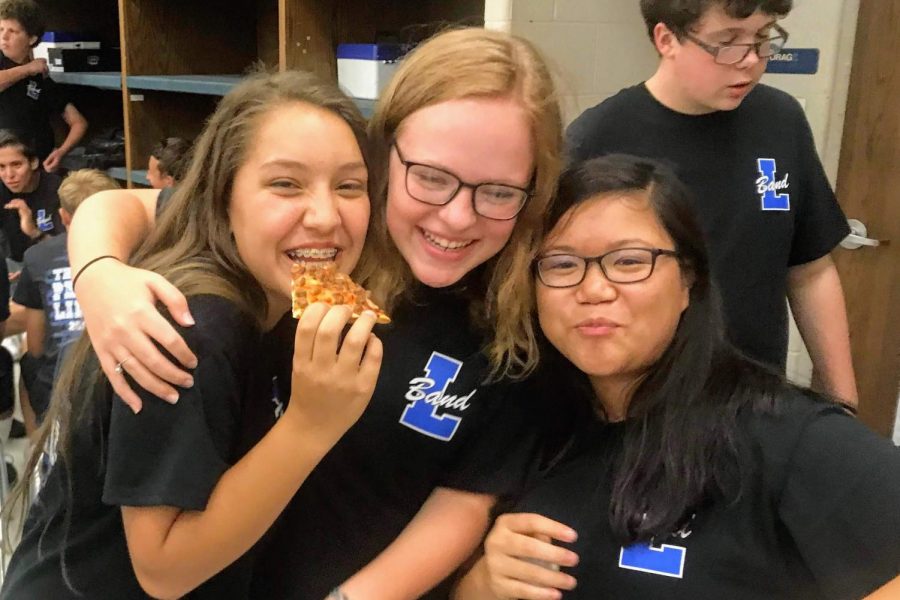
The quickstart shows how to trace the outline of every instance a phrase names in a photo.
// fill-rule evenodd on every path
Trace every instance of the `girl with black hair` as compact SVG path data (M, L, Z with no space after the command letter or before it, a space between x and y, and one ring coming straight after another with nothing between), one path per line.
M484 545L485 553L459 583L456 599L677 598L860 598L885 585L874 597L897 597L900 580L900 451L854 419L843 406L787 383L780 376L738 354L725 340L716 290L711 283L706 249L685 189L669 170L651 161L620 155L591 160L571 168L561 179L558 202L547 217L547 237L535 264L535 291L539 324L550 346L543 374L549 373L560 397L578 398L594 415L575 437L566 455L522 498L512 512L498 518Z

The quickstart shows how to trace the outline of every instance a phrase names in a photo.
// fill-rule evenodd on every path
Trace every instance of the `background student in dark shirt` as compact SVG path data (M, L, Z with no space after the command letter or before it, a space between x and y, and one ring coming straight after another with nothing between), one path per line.
M554 348L547 366L561 399L573 396L583 399L595 416L577 434L574 449L521 499L511 513L499 518L485 543L485 554L463 580L456 594L456 600L585 598L611 597L623 600L721 598L741 600L858 599L886 585L896 595L900 587L900 450L853 418L844 406L785 383L781 376L741 357L724 341L718 302L701 231L693 215L686 189L667 168L646 159L614 155L576 165L561 178L558 203L547 217L549 233L536 262L536 305L541 329Z
M177 137L170 137L161 141L152 149L148 164L147 177L151 187L157 189L171 188L179 182L183 177L190 160L191 143L183 138Z
M791 10L792 0L642 0L640 6L651 38L660 56L658 70L648 81L622 91L587 111L572 123L567 133L571 158L576 161L611 153L625 153L659 159L671 164L691 191L700 222L709 240L713 274L720 289L729 339L746 355L784 371L788 344L787 297L813 364L813 387L855 404L857 397L843 294L837 271L829 254L850 231L817 155L809 125L799 103L786 93L759 83L769 58L785 44L788 35L777 22Z
M48 68L44 59L33 59L32 49L39 41L45 30L44 19L39 6L32 0L4 0L0 6L0 111L0 129L12 129L25 143L34 148L44 169L51 173L57 169L62 158L80 141L89 126L86 119L68 99L52 79L47 77ZM68 131L63 143L56 147L50 119L60 114L68 127Z
M509 385L511 378L529 371L536 361L530 317L528 264L536 243L535 230L552 196L561 161L562 125L552 79L539 53L526 40L499 32L471 28L439 34L407 56L370 122L370 135L380 158L370 243L356 274L388 308L394 322L378 332L385 345L384 364L375 393L363 416L316 468L277 523L254 572L253 597L266 598L384 598L444 598L447 590L435 589L478 546L487 527L490 508L500 498L519 492L534 450L534 432L527 420L527 409ZM154 375L137 383L164 390L179 372L162 357L141 351L148 338L177 339L148 297L164 299L173 315L187 310L167 283L115 263L100 263L86 272L88 287L77 289L89 333L111 349L130 348ZM73 262L117 247L149 228L154 198L123 191L102 193L86 201L73 224L70 249ZM274 386L281 392L251 425L251 438L277 421L285 402L286 368L282 367ZM179 361L188 360L180 342L166 347Z
M95 598L198 597L211 598L246 597L246 562L234 564L264 533L319 460L361 414L372 393L380 366L381 342L371 333L376 317L368 310L340 337L351 316L347 306L312 305L301 317L295 338L290 403L279 422L250 446L241 438L241 422L251 405L270 402L271 382L265 336L291 307L291 270L297 255L328 243L342 248L334 260L339 270L352 270L363 248L369 215L365 122L355 105L335 87L302 72L251 76L223 98L201 136L197 155L172 208L134 258L135 264L166 276L186 294L197 324L181 331L198 359L190 381L184 381L175 405L157 401L146 391L144 408L137 414L115 397L86 335L82 337L67 357L55 399L35 446L42 449L56 423L60 428L59 456L40 495L30 509L22 541L13 555L0 598ZM114 373L130 375L143 367L121 348ZM3 508L22 506L28 479ZM25 472L32 474L38 457L34 456ZM99 256L96 261L116 261L115 257ZM85 285L76 274L74 287ZM289 180L303 185L280 185Z
M69 345L79 337L83 329L83 319L73 291L67 248L67 234L61 233L26 250L21 274L17 282L13 302L25 309L25 328L28 341L28 350L21 358L20 400L27 434L33 434L49 406L51 389L58 373L59 359ZM119 188L118 182L94 168L70 172L65 178L58 191L60 202L59 214L64 228L68 228L79 204L87 197L100 191Z
M4 251L11 260L21 263L26 249L46 236L58 235L64 231L58 211L59 205L58 190L61 180L58 175L43 171L33 150L9 130L0 130L0 205L4 209L0 214L0 224L2 228Z

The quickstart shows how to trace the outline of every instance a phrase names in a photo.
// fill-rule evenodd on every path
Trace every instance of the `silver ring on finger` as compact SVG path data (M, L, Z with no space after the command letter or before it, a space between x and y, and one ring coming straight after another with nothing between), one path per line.
M127 361L131 360L132 356L130 356L116 363L114 370L119 375L123 374L124 370L124 366Z

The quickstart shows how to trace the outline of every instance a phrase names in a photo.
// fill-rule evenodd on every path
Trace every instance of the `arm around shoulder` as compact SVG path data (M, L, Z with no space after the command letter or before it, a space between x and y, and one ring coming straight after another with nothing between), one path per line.
M80 204L69 228L68 250L72 272L76 273L89 261L98 256L105 255L113 255L124 261L149 233L155 218L156 190L110 190L98 193L90 197Z

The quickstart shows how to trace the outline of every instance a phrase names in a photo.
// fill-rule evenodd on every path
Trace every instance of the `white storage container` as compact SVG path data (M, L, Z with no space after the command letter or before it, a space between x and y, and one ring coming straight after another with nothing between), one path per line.
M401 53L401 47L396 44L339 44L336 55L337 59L338 81L342 90L352 97L367 99L376 99L396 70Z

